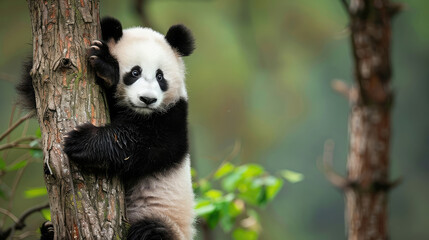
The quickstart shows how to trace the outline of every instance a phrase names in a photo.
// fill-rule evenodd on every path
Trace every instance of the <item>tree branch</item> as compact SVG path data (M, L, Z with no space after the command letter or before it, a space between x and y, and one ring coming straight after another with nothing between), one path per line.
M335 144L333 140L326 140L324 146L324 150L322 162L322 169L327 179L335 186L341 189L345 189L349 184L348 180L333 170L333 152Z
M32 214L36 212L38 212L44 209L49 208L49 204L47 203L45 204L33 207L27 210L17 219L12 218L14 221L16 223L4 231L0 231L0 239L6 239L13 231L17 230L21 230L26 226L25 224L25 220ZM10 218L11 216L7 214Z
M0 213L2 213L10 218L16 223L20 220L13 214L13 213L6 209L2 208L0 208Z
M25 121L33 116L34 116L34 112L30 112L28 113L22 117L16 122L5 131L0 137L0 141L4 139L7 136L15 129L21 124Z
M353 103L357 101L358 97L356 89L352 87L348 87L346 83L344 81L336 79L335 79L331 82L331 86L333 90L334 90L345 97L349 102Z
M34 147L29 145L25 145L19 144L26 141L32 141L37 139L37 137L31 136L26 136L28 137L23 137L18 139L13 142L0 145L0 151L7 149L14 148L29 149L38 150L42 149L39 147Z

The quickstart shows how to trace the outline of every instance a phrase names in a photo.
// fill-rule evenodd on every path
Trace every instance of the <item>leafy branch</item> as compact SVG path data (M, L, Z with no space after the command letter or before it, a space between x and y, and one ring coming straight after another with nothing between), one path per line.
M28 113L18 119L17 121L13 122L15 111L15 107L11 114L9 126L0 136L0 141L6 140L4 144L0 144L0 151L3 151L3 155L0 158L0 197L8 201L7 208L0 208L0 213L4 215L0 220L0 239L5 239L9 237L16 237L13 233L17 230L21 230L26 226L25 221L32 213L41 212L46 219L47 214L45 209L50 207L46 204L32 207L25 211L19 218L13 213L11 211L14 201L16 191L26 168L33 158L41 158L42 154L41 153L40 143L41 134L39 129L35 135L27 135L28 123L29 119L34 116L33 112ZM8 152L13 149L25 149L29 150L17 158L10 160L8 158ZM15 140L10 140L11 133L24 124L24 126L20 137ZM35 189L26 190L26 197L30 198L34 196L40 196L44 193L34 193ZM10 174L14 177L10 187L8 185L3 179L6 174ZM8 217L14 222L8 229L2 229L5 225L6 217ZM43 192L47 192L45 188Z
M257 209L264 207L273 200L281 189L285 180L294 183L303 180L303 175L289 170L283 170L274 175L265 170L261 165L255 164L234 165L229 161L224 161L220 167L212 174L207 177L198 180L194 180L194 189L198 197L197 198L195 209L196 213L203 221L203 226L205 239L211 238L207 232L219 225L224 232L228 233L232 231L232 235L235 240L249 240L258 239L260 233L262 228L260 223L259 216ZM194 179L197 172L193 171Z

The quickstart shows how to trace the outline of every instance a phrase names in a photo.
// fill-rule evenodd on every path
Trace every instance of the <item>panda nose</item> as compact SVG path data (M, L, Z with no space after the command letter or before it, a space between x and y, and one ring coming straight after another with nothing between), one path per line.
M157 100L157 98L153 98L140 96L139 98L140 100L141 101L146 104L149 105L156 102Z

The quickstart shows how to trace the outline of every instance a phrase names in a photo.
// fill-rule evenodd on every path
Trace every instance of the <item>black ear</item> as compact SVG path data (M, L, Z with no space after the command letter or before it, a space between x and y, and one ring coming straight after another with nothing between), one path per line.
M179 24L180 25L175 25L171 26L166 35L165 38L172 48L176 49L181 56L189 56L193 51L195 49L194 44L194 39L191 32L188 28L183 25Z
M113 38L116 43L123 35L121 23L116 19L111 17L105 17L101 20L101 24L102 40L104 41L108 41Z

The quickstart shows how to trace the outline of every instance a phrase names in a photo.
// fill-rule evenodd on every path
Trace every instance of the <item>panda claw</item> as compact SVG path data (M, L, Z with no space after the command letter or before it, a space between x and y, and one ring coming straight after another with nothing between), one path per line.
M98 46L94 45L93 46L92 44L91 49L99 51L100 49Z
M99 46L103 45L101 41L97 40L93 40L91 44L94 45L101 45Z
M89 60L93 62L94 61L97 59L97 56L93 56L95 55L91 56L90 55Z

